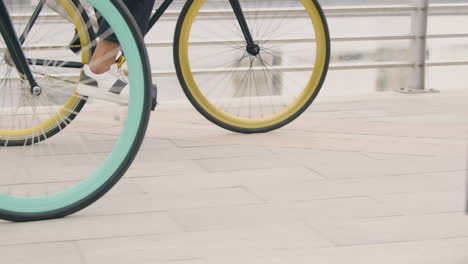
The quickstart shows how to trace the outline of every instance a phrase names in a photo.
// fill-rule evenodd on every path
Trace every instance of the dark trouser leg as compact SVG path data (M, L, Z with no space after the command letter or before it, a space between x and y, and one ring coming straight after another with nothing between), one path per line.
M123 0L132 15L135 19L143 35L147 34L147 30L151 14L154 8L155 0ZM100 36L104 39L112 42L119 43L115 35L111 30L109 24L103 19L100 24L98 32L98 36Z

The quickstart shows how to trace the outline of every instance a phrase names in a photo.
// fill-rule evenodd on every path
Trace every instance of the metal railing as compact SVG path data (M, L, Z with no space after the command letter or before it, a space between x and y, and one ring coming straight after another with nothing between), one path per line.
M323 8L327 16L331 17L339 15L360 16L367 15L367 16L387 14L395 14L412 16L412 29L410 33L406 34L340 37L341 36L331 36L332 42L388 41L401 40L408 40L412 41L411 48L411 58L406 61L394 61L359 63L334 63L330 66L330 70L376 69L389 68L411 68L410 83L405 91L410 92L417 92L426 91L424 81L425 77L426 67L434 67L468 65L468 60L454 61L455 60L439 61L434 61L426 60L425 54L427 49L426 44L426 39L435 39L468 38L468 33L446 34L427 34L427 21L430 14L435 14L438 12L468 11L468 4L435 4L429 5L429 0L413 0L414 4L396 5L349 6L336 6ZM281 8L271 8L269 9L245 9L246 13L254 12L259 13L289 13L298 11L301 9ZM208 18L229 12L233 10L205 10L200 13L201 17L206 17ZM191 45L215 45L227 42L225 41L214 39L208 39L200 41L191 42ZM302 42L304 43L316 41L312 38L279 39L269 40L275 42ZM159 41L155 42L147 42L147 46L151 48L156 47L169 47L173 45L172 41ZM175 20L180 14L180 10L168 10L162 19ZM176 74L173 69L153 71L153 77L172 75ZM34 47L34 49L63 49L66 45L46 45ZM50 20L61 19L57 14L51 14L45 17ZM284 67L278 66L278 70L291 71L290 67ZM13 15L14 19L26 19L21 15ZM207 69L195 69L194 72L199 72L203 73ZM299 70L308 66L299 66L292 70ZM225 69L216 69L209 72L221 72ZM232 43L233 41L226 41Z
M443 66L453 66L468 65L468 60L458 61L426 61L427 39L468 38L468 34L427 34L427 26L430 12L437 11L453 11L468 10L468 4L437 4L429 5L429 0L414 0L414 5L373 6L339 7L324 8L326 13L354 13L358 12L362 14L364 12L411 12L412 18L411 24L412 29L410 34L386 36L351 37L341 38L332 38L333 41L342 41L399 40L411 40L410 50L411 60L404 62L393 62L365 63L350 65L332 65L330 69L338 70L361 69L394 68L400 68L404 67L411 68L410 80L408 86L400 91L411 93L431 91L426 89L425 81L426 67Z
M432 67L468 65L468 60L455 61L451 60L445 61L431 61L426 60L426 39L435 39L468 38L468 33L448 34L427 34L427 23L429 15L436 12L468 11L468 4L437 4L429 5L429 0L413 0L414 4L398 5L349 6L343 6L325 7L323 8L327 16L341 15L345 14L356 16L379 14L391 14L404 12L412 16L412 30L409 34L389 35L359 36L346 37L334 36L331 37L332 42L349 42L372 41L407 40L411 40L410 50L411 58L407 61L374 62L362 63L334 63L330 66L330 70L376 69L389 68L411 68L411 72L408 87L399 91L410 92L422 92L427 91L425 87L425 77L426 67ZM261 12L265 13L274 12L295 12L298 10L292 9L265 9L263 10L247 10L247 12ZM171 46L172 42L149 42L147 47L158 47ZM152 75L157 76L175 74L173 71L155 71ZM207 16L219 14L229 11L218 10L203 12ZM217 44L217 40L210 40L192 44L204 45ZM309 39L290 39L291 42L312 42L315 40L311 38ZM178 11L170 11L167 15L170 17L178 17ZM271 40L280 42L289 40ZM298 69L303 68L298 65ZM282 69L288 71L292 69Z

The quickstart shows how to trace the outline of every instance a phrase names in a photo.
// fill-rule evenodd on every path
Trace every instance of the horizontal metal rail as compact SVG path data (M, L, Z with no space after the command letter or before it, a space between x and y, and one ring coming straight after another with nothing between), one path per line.
M354 70L359 69L363 70L397 68L409 68L419 66L406 61L402 61L398 62L380 62L358 63L341 63L331 64L329 68L331 70ZM295 66L286 67L280 66L273 66L268 68L269 70L285 72L291 72L310 71L314 67L311 65L299 65ZM453 66L468 66L468 60L464 60L462 61L427 61L426 66L430 67ZM192 70L193 74L214 74L227 73L232 71L232 68L200 68ZM173 76L177 73L173 70L157 70L152 72L152 76L156 77ZM64 79L76 78L79 76L75 74L50 74L50 77ZM252 70L255 71L263 71L264 67L255 67L251 68L247 67L239 67L236 71L240 72ZM0 78L0 81L5 81L5 78ZM46 77L38 77L38 79L48 78ZM18 77L12 79L19 80Z
M359 63L349 64L343 63L331 64L329 68L331 70L355 70L359 69L364 70L376 69L397 68L409 68L417 66L410 62L402 61L404 62L381 62ZM427 61L425 65L429 67L446 66L457 66L468 65L468 61ZM268 69L278 71L284 72L305 71L310 71L314 67L311 65L301 65L303 66L288 67L274 66ZM233 70L225 69L194 69L192 72L195 74L204 74L223 73L227 73ZM156 77L171 76L176 75L176 71L153 71L151 76ZM261 67L254 67L253 70L256 71L261 71L264 69ZM239 71L243 71L240 68Z
M463 10L468 10L468 4L464 3L455 3L451 4L432 4L429 6L429 10L440 11L449 11L458 10L456 11Z
M324 12L328 14L341 13L353 13L362 12L369 13L392 12L409 12L417 10L417 6L404 4L406 5L377 5L355 6L333 6L323 7ZM244 11L247 15L252 14L258 15L267 14L283 14L281 13L292 14L302 12L305 8L245 8ZM431 4L429 8L430 11L468 11L468 4L461 3L459 4ZM213 9L209 10L201 10L198 15L207 16L212 16L229 14L233 14L232 9ZM60 15L50 12L52 13L45 13L41 14L41 19L61 19ZM164 15L166 17L178 17L180 14L180 10L167 10ZM12 15L12 19L29 19L29 15L26 15L17 13Z
M339 6L327 7L323 7L324 12L327 13L351 13L364 12L368 13L377 12L404 12L413 11L417 8L413 5L367 5L365 6Z
M409 40L414 39L418 36L409 34L402 34L400 35L362 36L360 37L332 37L330 41L337 42L371 41L379 41L402 40ZM191 41L189 45L196 46L211 46L231 44L237 45L241 45L246 42L243 40L219 40L214 39L210 40L201 40ZM28 45L24 50L48 50L67 49L69 44L62 43L64 44L40 44ZM264 39L272 44L289 43L312 43L317 40L314 38L293 38L283 39L277 38L279 39ZM432 39L464 38L468 38L468 33L455 33L451 34L433 34L427 35L427 38ZM161 47L173 47L173 40L166 40L168 41L148 42L145 45L150 48ZM2 45L0 48L4 48Z
M344 13L367 12L391 12L414 11L418 9L413 5L368 5L364 6L336 6L323 8L326 13ZM332 37L332 41L340 42L349 41L370 41L393 40L410 40L417 37L408 33L403 35L398 35L345 37ZM245 13L262 14L270 14L303 12L304 8L246 8ZM446 11L461 10L468 9L468 4L431 4L430 10ZM218 45L227 43L236 44L241 44L241 41L235 40L223 41L215 40L204 40L191 42L191 45ZM67 48L66 44L41 44L43 45L29 46L27 48L33 50L48 49L63 49ZM200 15L222 15L228 13L232 14L232 9L214 9L210 10L201 10ZM426 36L431 39L442 38L467 38L468 34L437 34ZM172 41L161 41L159 42L148 42L147 47L168 47L173 45ZM58 14L54 13L42 14L40 19L62 19ZM180 15L180 10L167 10L165 16L176 16ZM299 43L304 42L312 42L316 39L290 39L291 42ZM21 19L29 19L28 15L15 14L12 18ZM277 39L273 40L267 39L273 43L282 43L289 41L285 39Z
M413 12L419 9L413 5L368 5L366 6L336 6L323 8L326 14L344 14L400 12ZM330 70L378 69L387 68L406 68L417 67L421 65L406 61L392 61L390 62L348 63L338 63L330 65ZM355 36L332 37L332 42L378 41L412 40L421 37L413 34L402 34L398 35ZM256 9L246 8L244 12L248 15L254 14L258 15L281 14L294 14L302 12L304 8L258 8ZM468 4L432 4L428 7L430 11L468 11ZM244 40L229 40L208 39L204 40L191 41L191 45L204 46L230 44L243 44ZM428 61L424 64L429 67L453 66L468 65L468 61ZM271 43L308 43L315 42L315 38L305 38L283 39L279 38L265 40ZM66 44L43 44L41 45L29 46L25 49L35 50L48 49L54 50L65 49L69 46ZM199 15L210 17L228 14L232 14L232 9L214 9L212 10L202 10ZM468 33L461 33L457 34L436 34L426 35L430 39L468 38ZM311 70L312 65L303 65L292 67L273 66L273 70L288 72L295 71ZM226 72L230 69L217 68L219 69L193 69L194 74L209 74ZM173 41L159 41L157 42L148 42L147 47L172 47ZM153 71L153 77L176 75L174 70ZM180 14L180 10L168 10L164 17L178 17ZM46 20L52 19L62 19L58 14L51 13L42 18ZM13 19L28 19L28 15L14 14ZM76 77L71 75L64 75L59 78ZM254 70L261 70L262 68L254 68Z

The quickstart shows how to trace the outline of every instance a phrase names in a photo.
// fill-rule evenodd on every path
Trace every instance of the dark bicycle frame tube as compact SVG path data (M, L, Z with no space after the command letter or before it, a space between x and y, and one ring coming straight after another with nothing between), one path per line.
M161 17L172 3L173 3L174 0L165 0L159 7L151 18L149 23L147 32L146 33L150 31Z
M40 0L40 1L36 7L30 19L26 25L22 34L19 39L20 43L23 45L32 27L36 21L39 16L39 15L43 8L45 3L45 0Z
M12 23L10 16L6 7L3 0L0 0L0 33L4 39L9 52L9 55L13 61L15 66L18 71L22 75L21 77L27 79L31 87L31 91L38 85L33 76L24 53L22 49L21 44L17 36Z
M247 23L239 0L229 0L240 26L247 44L248 51L256 46L253 39L249 28ZM34 65L57 67L72 68L80 68L84 65L79 62L69 62L59 61L40 59L27 59L26 62L32 65L34 62ZM147 32L151 30L174 1L175 0L164 0L150 19ZM34 24L42 9L45 0L41 0L29 21L25 30L20 39L22 44L28 33L30 29ZM1 13L0 13L1 16L0 19L1 24L7 17ZM3 4L3 0L0 0L2 3L2 8L6 10ZM29 67L25 70L22 71L27 74Z
M254 40L253 39L249 28L247 23L241 6L239 0L229 0L230 3L233 9L237 19L239 23L245 39L247 43L247 47L250 48L255 46Z
M255 44L253 39L249 28L247 23L239 0L229 0L230 3L233 9L242 31L246 41L248 47L252 47L256 45ZM156 11L154 15L151 17L150 22L148 28L148 32L151 30L167 9L173 2L175 0L165 0L161 5Z

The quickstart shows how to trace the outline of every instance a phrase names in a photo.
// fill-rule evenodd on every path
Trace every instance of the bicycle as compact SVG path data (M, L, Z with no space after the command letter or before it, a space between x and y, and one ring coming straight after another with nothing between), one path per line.
M29 102L0 102L0 109L5 110L6 121L1 119L0 128L0 145L6 158L14 157L16 148L21 147L34 154L44 152L52 156L63 154L66 166L57 161L53 164L42 165L48 172L55 166L59 172L70 167L68 176L63 179L56 175L47 181L31 180L31 172L6 166L5 173L11 171L20 175L20 179L29 184L41 184L47 187L56 180L68 184L78 177L89 174L91 179L103 178L107 181L96 181L90 189L96 192L90 194L86 187L78 191L71 189L70 193L87 193L77 199L63 199L64 190L49 195L50 190L43 191L48 198L15 200L9 190L18 185L20 195L31 195L32 188L25 192L19 183L0 182L0 218L17 221L50 219L69 215L91 204L109 190L121 177L135 156L144 134L150 109L154 104L148 79L150 75L141 42L136 40L139 56L134 57L133 51L127 47L119 61L120 66L129 69L136 88L127 110L114 110L115 106L84 97L74 92L74 85L83 66L90 59L96 38L92 24L94 15L82 8L79 0L57 0L64 8L72 19L68 29L56 35L70 34L65 38L73 40L67 45L45 43L30 45L24 41L35 36L42 36L46 33L39 28L37 34L30 34L40 17L45 0L41 0L31 15L20 16L26 23L16 45L18 54L26 53L20 62L7 53L0 56L6 66L6 80L12 79L8 70L16 68L23 73L28 73L27 66L33 68L30 75L39 75L49 87L49 93L32 85L23 87L17 97L28 95ZM228 0L187 0L179 17L175 32L173 49L176 73L185 94L198 111L210 121L223 128L240 133L261 133L277 129L291 122L302 114L316 98L326 77L330 54L330 40L326 19L317 0L292 0L286 1L262 0L250 1ZM76 149L86 157L90 167L95 168L100 164L106 164L105 169L82 172L82 167L73 162L73 154ZM165 0L151 18L150 29L155 25L174 0ZM7 11L2 2L1 25L7 24ZM41 49L58 51L51 57L44 59ZM67 139L71 133L85 146L75 145ZM100 143L110 155L102 155L95 149ZM70 153L62 149L58 143L70 144ZM2 35L12 38L14 32L2 30ZM104 10L103 18L113 20L108 11ZM112 161L119 152L127 157ZM111 3L123 12L117 0L112 0ZM38 158L32 162L47 162L46 158ZM124 112L123 119L112 111ZM24 149L23 156L18 159L28 161ZM86 186L90 180L86 179L79 186ZM89 0L95 7L100 1ZM134 64L139 57L142 67ZM131 21L124 11L124 21ZM90 124L99 127L91 129L85 127ZM57 85L63 85L68 89L58 89ZM12 110L13 103L21 106ZM101 115L97 123L95 113ZM140 97L139 91L144 91L144 97ZM0 91L5 99L8 93ZM34 100L35 96L46 99ZM127 132L131 127L135 133ZM116 23L116 30L121 30ZM127 136L130 140L123 142ZM110 176L109 171L116 175Z
M40 0L35 8L15 12L11 17L4 0L0 0L0 156L2 170L0 180L0 219L12 221L28 221L58 218L72 214L92 204L112 188L127 170L134 159L141 145L148 124L152 101L151 88L151 73L143 38L130 13L119 0L88 0L90 4L111 24L111 31L115 32L127 57L128 78L131 89L128 106L115 106L77 94L75 90L80 78L82 64L88 63L96 43L96 37L92 28L87 24L90 18L78 0L57 0L70 17L72 22L57 21L54 27L45 27L39 22L51 18L43 12L45 0ZM72 45L60 45L63 38L74 37L74 28L78 37L74 40L82 51L77 54L66 48L77 48Z

